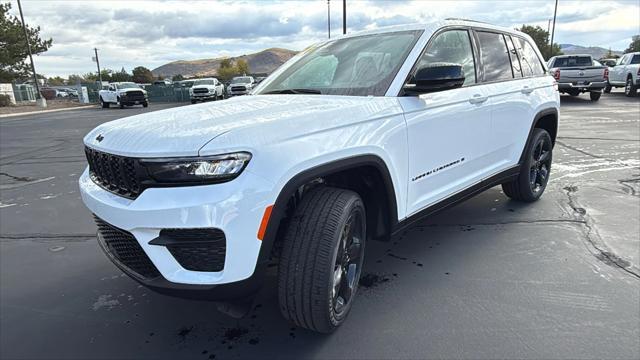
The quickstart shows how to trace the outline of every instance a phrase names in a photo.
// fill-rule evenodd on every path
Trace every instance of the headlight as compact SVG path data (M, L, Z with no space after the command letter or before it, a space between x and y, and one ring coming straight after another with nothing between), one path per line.
M173 159L144 159L139 161L147 170L151 178L160 183L215 183L229 181L236 177L244 170L251 158L251 154L246 152L233 153L214 156Z

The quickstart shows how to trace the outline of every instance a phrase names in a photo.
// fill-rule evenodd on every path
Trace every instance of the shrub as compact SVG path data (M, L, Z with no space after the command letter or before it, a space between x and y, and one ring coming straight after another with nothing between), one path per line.
M10 106L12 105L10 95L0 94L0 107L5 107Z

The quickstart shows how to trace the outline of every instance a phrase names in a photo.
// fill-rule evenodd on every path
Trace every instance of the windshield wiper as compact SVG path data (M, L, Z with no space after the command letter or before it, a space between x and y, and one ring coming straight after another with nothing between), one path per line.
M294 88L296 89L283 89L270 91L263 93L266 94L322 94L322 92L318 90L314 89Z

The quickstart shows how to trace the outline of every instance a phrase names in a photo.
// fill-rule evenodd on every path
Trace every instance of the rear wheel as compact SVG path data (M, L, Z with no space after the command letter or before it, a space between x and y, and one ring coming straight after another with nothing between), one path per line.
M350 310L357 291L364 255L366 232L366 220L364 204L358 194L352 191L328 187L318 187L307 194L296 209L284 237L282 254L280 259L278 281L280 309L284 317L298 326L324 333L330 333L342 324Z
M636 95L637 91L637 87L633 84L633 80L631 76L630 75L627 79L625 86L625 95L629 97L632 97Z
M535 128L533 134L532 141L526 150L524 162L521 164L521 168L519 176L511 182L502 184L502 189L507 196L515 200L529 202L537 201L542 195L547 185L550 173L552 160L552 141L548 132L545 129Z
M590 92L590 97L591 101L598 101L600 98L602 93L600 92Z

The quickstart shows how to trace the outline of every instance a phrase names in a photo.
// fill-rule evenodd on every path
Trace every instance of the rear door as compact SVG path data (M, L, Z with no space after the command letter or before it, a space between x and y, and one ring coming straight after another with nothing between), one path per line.
M407 126L409 153L409 178L407 202L407 214L411 215L481 180L492 164L487 158L490 129L490 110L488 98L482 86L477 86L477 76L475 64L476 55L473 50L470 31L464 28L448 29L435 34L412 71L437 63L453 63L462 65L465 73L465 81L463 87L414 96L403 96L398 98L404 110Z
M490 176L515 165L521 149L521 139L526 138L528 129L533 115L531 96L536 90L529 78L524 77L523 69L514 40L508 35L491 31L477 30L475 34L480 52L481 65L483 70L482 81L490 97L491 107L491 124L490 147L488 157L491 166L488 170L488 175Z
M625 70L627 61L630 55L626 54L621 58L620 59L618 63L611 69L609 78L611 83L623 83L624 81L623 77L624 77Z

